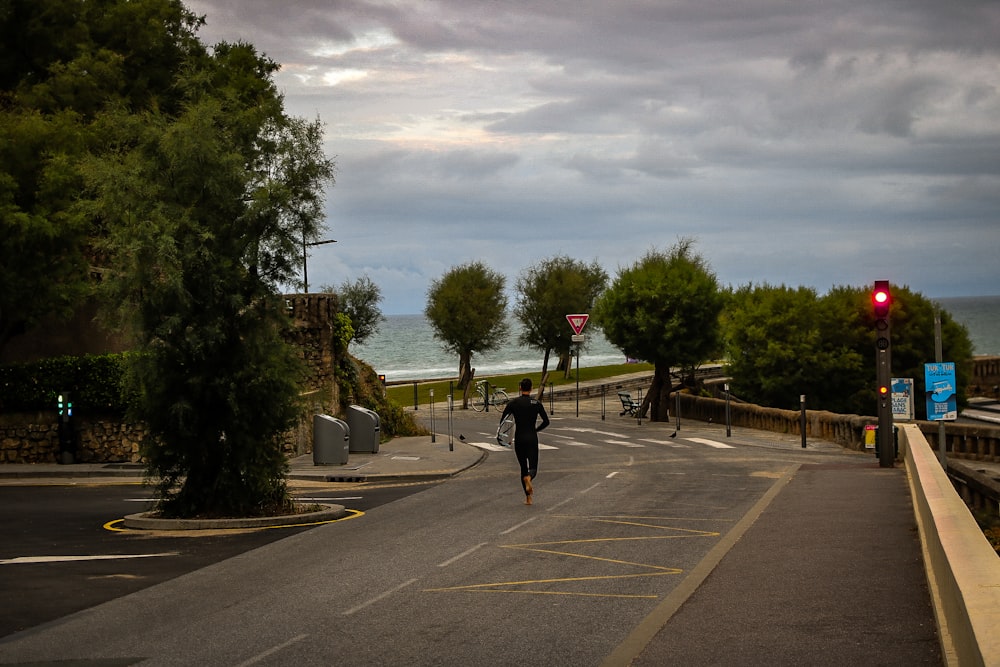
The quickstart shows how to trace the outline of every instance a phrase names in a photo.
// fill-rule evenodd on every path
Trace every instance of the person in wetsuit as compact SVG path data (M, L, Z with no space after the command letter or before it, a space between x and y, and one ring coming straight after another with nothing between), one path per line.
M501 416L501 424L509 415L513 417L515 426L514 451L520 466L520 473L522 485L526 497L525 504L531 505L533 492L532 481L537 473L539 448L537 432L549 426L549 419L542 403L530 396L532 382L530 378L524 378L519 383L520 395L507 403ZM535 426L539 416L542 422Z

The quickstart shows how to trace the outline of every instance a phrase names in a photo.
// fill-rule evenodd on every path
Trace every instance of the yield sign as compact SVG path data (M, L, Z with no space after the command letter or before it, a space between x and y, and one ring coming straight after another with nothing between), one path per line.
M567 314L566 317L575 335L580 335L589 319L589 314Z

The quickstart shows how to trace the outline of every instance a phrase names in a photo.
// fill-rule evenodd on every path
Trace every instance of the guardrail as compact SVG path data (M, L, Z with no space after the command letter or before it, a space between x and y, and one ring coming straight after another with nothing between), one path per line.
M934 601L944 657L949 665L1000 665L1000 566L1000 559L983 534L942 468L918 426L914 424L904 424L899 428L900 451L909 472L908 477L923 548L925 565Z

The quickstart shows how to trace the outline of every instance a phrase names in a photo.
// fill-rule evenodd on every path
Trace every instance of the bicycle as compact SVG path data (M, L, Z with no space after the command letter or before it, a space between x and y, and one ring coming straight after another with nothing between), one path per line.
M472 397L471 402L472 407L476 412L481 412L486 408L487 402L486 380L481 380L476 382L476 394ZM496 406L503 406L507 404L509 398L505 390L498 387L494 387L489 397L489 405Z

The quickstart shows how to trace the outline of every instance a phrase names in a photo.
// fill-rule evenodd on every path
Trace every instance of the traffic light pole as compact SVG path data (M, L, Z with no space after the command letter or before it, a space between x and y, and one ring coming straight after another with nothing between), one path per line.
M893 419L891 400L891 347L879 345L877 351L877 384L879 389L878 402L878 432L880 455L879 461L880 467L889 468L894 467L895 455L895 445ZM887 320L886 329L879 334L884 334L885 339L889 339L889 326Z

